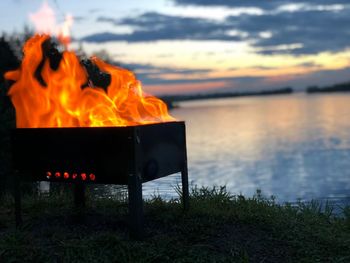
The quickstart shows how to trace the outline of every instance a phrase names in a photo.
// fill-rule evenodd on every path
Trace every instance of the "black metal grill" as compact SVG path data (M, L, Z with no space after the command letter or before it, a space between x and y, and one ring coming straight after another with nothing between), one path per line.
M168 122L155 124L121 127L63 128L18 128L13 131L13 154L16 179L16 223L21 224L20 200L19 185L21 181L36 181L67 182L75 184L75 203L84 207L84 185L88 183L128 185L129 201L129 208L131 233L136 237L142 236L143 228L142 189L142 183L176 173L181 172L182 177L183 199L184 209L188 208L188 184L186 146L185 122Z

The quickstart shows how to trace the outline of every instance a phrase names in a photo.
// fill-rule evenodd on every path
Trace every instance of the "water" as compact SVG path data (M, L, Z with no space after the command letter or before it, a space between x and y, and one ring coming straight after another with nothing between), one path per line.
M316 199L321 200L328 199L350 204L350 94L307 95L302 93L293 95L261 97L231 98L215 100L184 102L180 104L180 108L174 109L171 114L177 118L186 121L189 174L189 179L192 185L204 186L225 185L232 194L243 194L251 197L260 188L265 196L275 195L279 202ZM144 195L159 194L166 198L172 197L177 195L174 189L180 181L180 174L168 177L144 184Z

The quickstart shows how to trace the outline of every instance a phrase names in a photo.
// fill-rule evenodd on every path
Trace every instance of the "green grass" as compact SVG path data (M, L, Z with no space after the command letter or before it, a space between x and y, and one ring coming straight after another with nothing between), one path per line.
M88 198L87 205L84 215L72 207L72 200L66 195L55 194L49 197L26 197L23 201L24 225L19 229L15 229L13 221L13 201L10 197L3 200L0 207L0 262L350 262L350 207L345 207L342 215L334 216L330 205L326 204L322 207L317 201L309 204L300 203L294 206L276 204L274 199L265 199L259 191L253 198L230 195L223 186L218 188L195 188L191 190L190 210L185 214L178 200L165 201L156 196L145 203L146 235L144 241L135 241L128 238L127 207L125 202L113 200Z

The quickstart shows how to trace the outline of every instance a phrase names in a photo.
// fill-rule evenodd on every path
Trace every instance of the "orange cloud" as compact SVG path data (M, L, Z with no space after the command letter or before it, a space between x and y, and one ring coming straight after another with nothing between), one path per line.
M230 82L230 84L226 81L221 81L213 82L207 81L209 82L197 83L187 83L177 84L179 83L173 84L151 85L143 85L143 89L147 92L151 94L156 94L160 95L180 93L189 93L211 91L218 89L225 88L229 86L227 85L233 86Z

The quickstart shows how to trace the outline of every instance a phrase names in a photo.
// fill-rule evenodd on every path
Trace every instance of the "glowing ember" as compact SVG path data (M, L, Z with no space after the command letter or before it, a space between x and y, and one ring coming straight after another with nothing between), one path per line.
M110 75L110 83L106 89L93 85L89 78L86 68L81 64L78 57L72 51L64 51L57 67L52 67L50 58L43 50L51 38L47 35L35 35L24 44L24 57L20 68L5 74L6 79L15 81L8 93L16 110L16 123L18 128L56 127L89 127L112 126L126 126L171 121L175 121L168 113L166 104L158 98L147 95L142 91L140 83L131 71L118 67L110 65L95 57L91 58L91 62L101 71Z
M81 177L84 182L87 178L87 177L86 173L81 173Z
M89 175L90 179L90 180L94 181L96 178L97 177L93 174L91 174Z
M64 172L64 179L68 179L69 177L69 173L68 172Z

